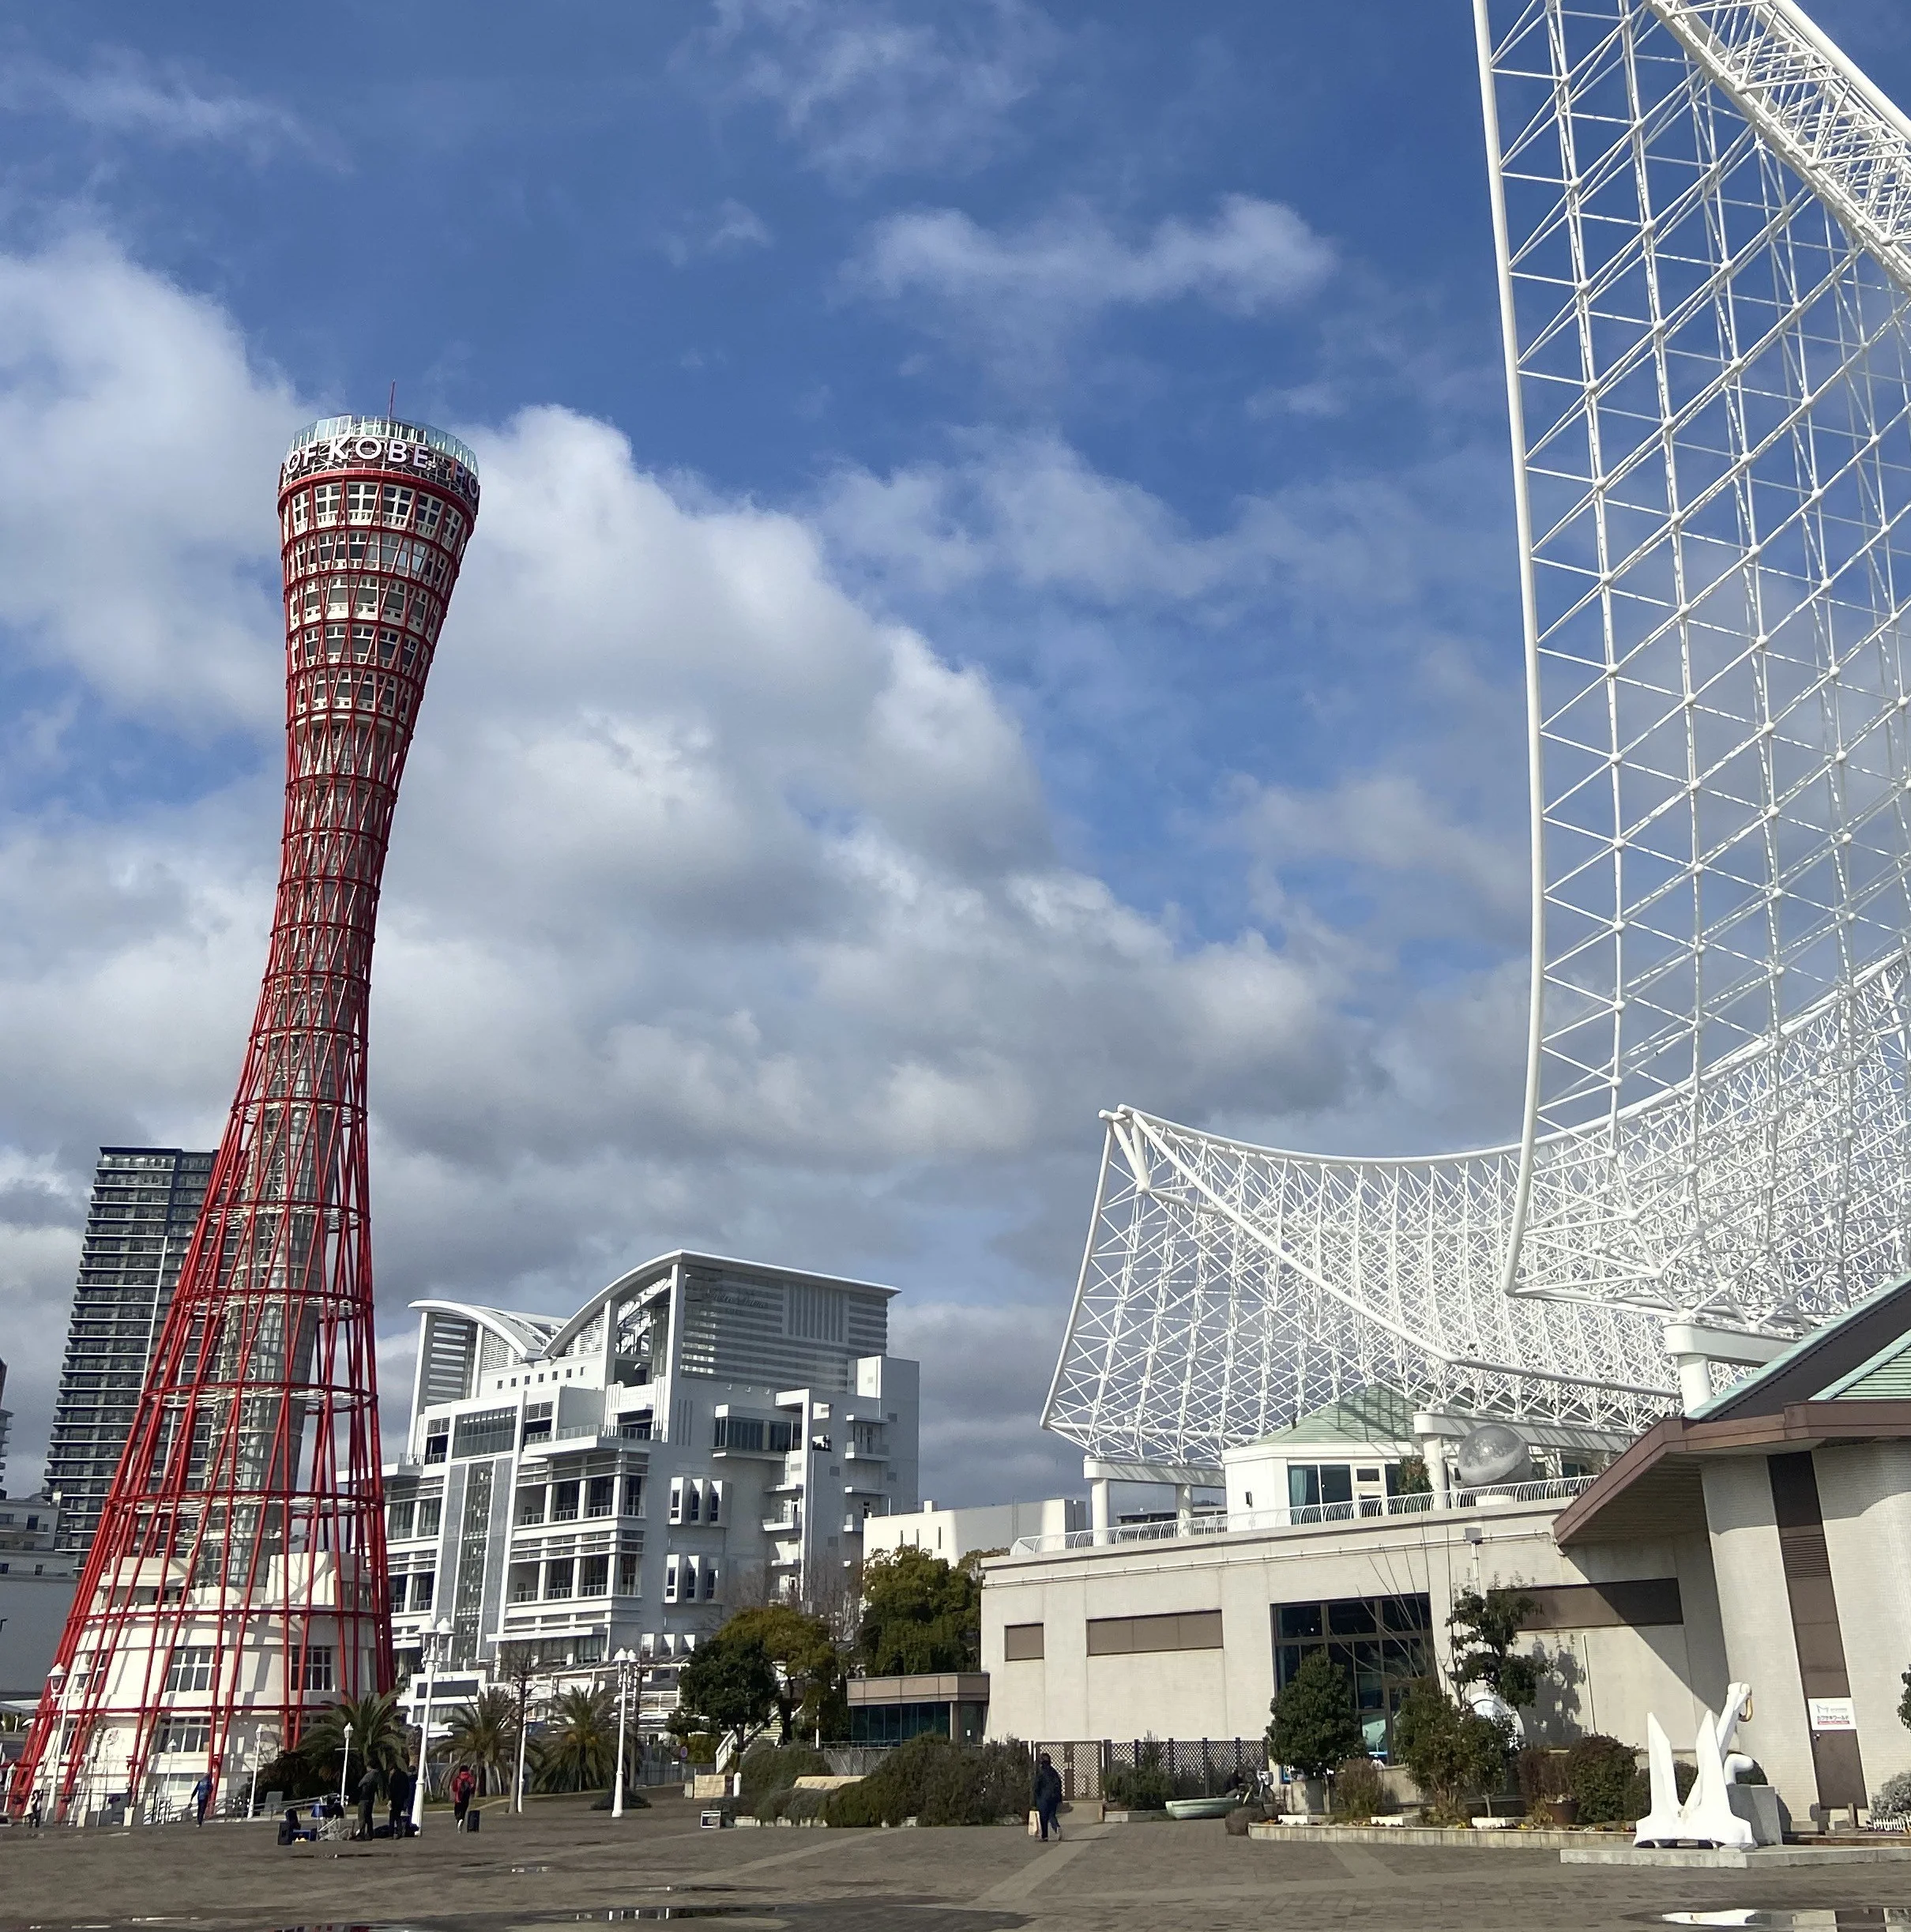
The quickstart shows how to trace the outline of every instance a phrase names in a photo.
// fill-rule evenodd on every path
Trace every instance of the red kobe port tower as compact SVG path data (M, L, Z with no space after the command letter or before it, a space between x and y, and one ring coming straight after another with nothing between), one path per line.
M125 1794L139 1815L167 1815L205 1772L230 1791L337 1700L389 1689L393 1678L377 1412L367 1137L367 1015L378 897L398 785L441 626L479 503L476 460L461 442L434 430L379 418L322 420L295 438L282 469L279 497L287 630L288 760L281 869L265 977L243 1067L206 1197L12 1792L15 1810L39 1792L50 1815L78 1823Z

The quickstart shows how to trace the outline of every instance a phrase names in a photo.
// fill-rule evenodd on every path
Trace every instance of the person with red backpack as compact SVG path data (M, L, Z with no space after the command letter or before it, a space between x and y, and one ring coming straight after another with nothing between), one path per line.
M461 1830L465 1829L468 1811L477 1787L476 1778L469 1766L461 1765L454 1773L450 1787L453 1802L455 1829Z

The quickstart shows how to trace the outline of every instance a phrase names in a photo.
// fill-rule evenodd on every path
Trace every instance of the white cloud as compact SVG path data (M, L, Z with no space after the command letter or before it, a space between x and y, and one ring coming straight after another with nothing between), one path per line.
M1169 216L1140 239L1123 239L1094 208L1078 202L1018 230L989 231L956 209L922 210L890 216L877 224L845 271L845 286L860 295L908 305L928 329L970 341L1001 360L1046 362L1062 339L1103 311L1193 299L1243 318L1293 306L1316 294L1334 269L1335 250L1288 206L1234 194L1205 222Z
M29 57L11 55L0 70L0 111L57 112L100 133L145 138L172 145L218 145L239 147L257 158L283 147L310 148L310 137L297 117L276 103L241 95L206 83L179 63L156 63L128 49L103 51L84 70L62 69Z
M1253 934L1193 947L1057 855L1047 801L1018 725L987 678L847 594L808 522L659 479L612 429L559 409L531 409L478 442L485 502L420 722L386 880L372 1030L378 1268L387 1328L405 1322L395 1303L429 1290L561 1307L642 1254L683 1242L878 1275L927 1299L949 1299L947 1223L997 1217L1010 1175L1033 1190L1014 1212L1079 1223L1099 1106L1123 1098L1183 1114L1329 1105L1351 1077L1332 975ZM62 675L98 711L173 739L218 728L255 747L256 767L183 804L127 799L92 820L48 806L0 818L0 1148L73 1193L100 1139L206 1144L229 1096L262 955L277 818L273 464L285 434L312 410L249 361L227 320L95 242L0 265L0 645ZM57 1333L70 1286L71 1227L42 1237L0 1227L0 1269L40 1332ZM1029 1279L993 1258L982 1235L986 1299ZM20 1408L23 1444L45 1425L44 1385ZM55 736L51 779L92 747Z
M743 250L772 246L773 238L767 224L754 210L735 198L725 198L713 209L679 223L662 238L661 246L671 261L680 267L698 257L734 254Z
M912 19L882 0L716 0L716 27L703 44L723 92L771 103L807 160L841 185L856 186L882 175L922 170L947 171L978 165L1004 142L1012 111L1030 95L1059 50L1060 37L1044 14L1017 0L993 0Z

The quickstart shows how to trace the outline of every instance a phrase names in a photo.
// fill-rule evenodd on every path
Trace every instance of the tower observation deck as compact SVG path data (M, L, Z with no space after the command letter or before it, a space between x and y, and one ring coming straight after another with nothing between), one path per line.
M310 1718L337 1699L388 1688L393 1672L380 1485L367 1148L367 1012L378 897L397 790L423 692L480 499L475 458L457 439L409 423L346 416L317 423L295 438L281 468L279 494L287 651L288 750L281 867L265 972L236 1094L151 1366L12 1791L14 1806L40 1790L56 1816L81 1817L119 1792L143 1810L181 1797L196 1778L295 1746Z
M1907 934L1911 932L1911 125L1790 0L1475 0L1511 430L1528 701L1533 924L1527 1077L1518 1136L1503 1148L1434 1159L1337 1160L1243 1145L1121 1107L1110 1114L1090 1240L1044 1422L1103 1462L1211 1472L1221 1452L1365 1385L1390 1385L1420 1409L1619 1440L1858 1300L1911 1265L1911 1107L1906 1103Z

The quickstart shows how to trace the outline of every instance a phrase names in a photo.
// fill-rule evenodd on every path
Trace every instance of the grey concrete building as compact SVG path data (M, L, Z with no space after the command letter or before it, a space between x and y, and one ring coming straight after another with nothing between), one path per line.
M143 1386L149 1358L160 1332L209 1181L214 1156L211 1152L155 1148L103 1147L94 1181L46 1466L46 1483L62 1498L59 1547L78 1554L88 1548Z

